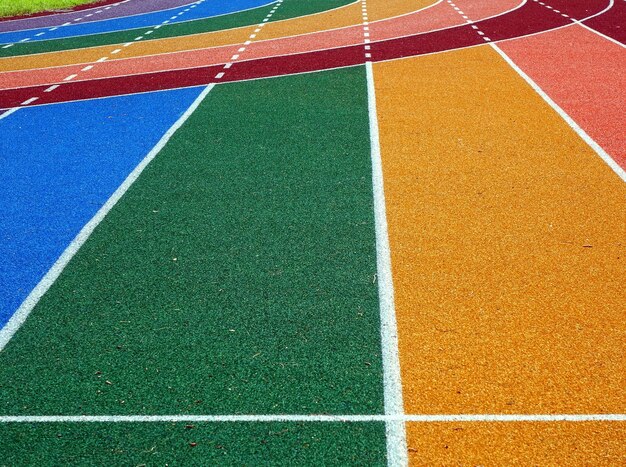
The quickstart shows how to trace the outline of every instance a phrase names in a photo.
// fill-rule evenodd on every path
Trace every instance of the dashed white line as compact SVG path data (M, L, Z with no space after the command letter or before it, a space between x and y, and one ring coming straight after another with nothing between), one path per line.
M61 85L56 84L47 88L44 92L48 93L53 91L59 87Z

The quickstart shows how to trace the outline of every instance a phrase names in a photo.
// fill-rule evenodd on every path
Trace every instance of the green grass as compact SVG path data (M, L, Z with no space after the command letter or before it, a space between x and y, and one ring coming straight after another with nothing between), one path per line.
M57 10L69 8L79 5L89 3L96 3L96 0L0 0L0 17L35 13L43 11Z
M365 72L362 67L217 86L87 241L0 356L0 413L8 415L45 414L383 414L383 393L372 198ZM5 458L20 460L19 446L25 439L37 440L37 465L64 464L64 438L94 440L70 449L80 458L99 446L96 465L110 464L114 452L129 452L128 464L144 462L154 440L165 462L179 450L193 463L206 464L222 458L227 464L254 465L264 458L292 458L297 466L306 458L315 464L350 463L362 456L374 465L384 459L385 441L383 424L323 425L212 424L198 433L163 424L64 427L58 440L53 427L29 425L1 427ZM186 442L204 442L200 449L191 450ZM230 457L221 452L215 445L229 446ZM270 433L286 430L279 441Z

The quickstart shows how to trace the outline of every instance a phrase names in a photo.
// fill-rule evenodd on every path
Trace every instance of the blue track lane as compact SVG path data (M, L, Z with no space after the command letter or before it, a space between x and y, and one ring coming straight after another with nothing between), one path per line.
M24 108L0 121L0 328L4 325L77 234L201 92L203 87L192 88L45 106Z
M0 44L15 43L28 38L30 42L104 33L138 28L155 26L167 20L171 23L175 23L201 19L239 12L245 10L255 8L273 3L275 0L206 0L195 8L185 12L189 7L185 6L169 10L148 13L132 16L87 23L75 23L71 25L60 27L53 32L48 28L34 29L14 32L0 33ZM44 33L37 38L38 33ZM176 15L182 12L180 16Z

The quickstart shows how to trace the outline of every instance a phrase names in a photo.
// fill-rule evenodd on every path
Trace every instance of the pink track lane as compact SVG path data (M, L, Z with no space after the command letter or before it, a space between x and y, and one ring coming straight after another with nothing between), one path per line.
M80 72L87 64L0 73L0 89L4 89L60 83L68 76L78 74L72 81L77 81L147 73L161 71L214 65L227 62L240 46L232 45L158 55L115 60L94 64L94 68L84 73ZM252 43L245 52L246 60L313 51L360 44L363 40L362 25ZM410 34L423 33L437 29L447 28L464 24L462 17L446 3L442 2L431 7L401 16L371 23L370 28L372 40L384 40ZM509 11L521 4L522 0L480 0L476 1L464 0L457 0L455 4L461 8L473 20L479 20Z
M540 34L499 43L502 50L527 74L622 167L626 169L626 115L624 111L626 107L626 55L622 47L578 25L574 25Z

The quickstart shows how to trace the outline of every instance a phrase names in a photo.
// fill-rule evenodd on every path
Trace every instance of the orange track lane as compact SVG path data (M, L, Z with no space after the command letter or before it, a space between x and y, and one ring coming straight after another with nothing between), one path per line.
M626 290L624 286L626 222L626 185L513 70L491 47L482 46L464 50L374 64L387 208L406 412L419 414L478 413L623 413L625 405L626 363L623 346L626 335Z
M252 25L228 30L162 39L140 42L124 50L116 59L128 58L190 50L206 49L208 45L215 47L242 43L247 40L256 25ZM282 21L269 22L263 29L263 39L270 39L322 30L352 26L361 22L361 5L357 2L337 9ZM119 48L119 44L80 49L0 59L0 70L7 71L61 66L75 64L92 63L104 56L108 56L112 50ZM380 0L371 0L367 6L372 10L371 21L404 14L420 9L436 2L436 0L396 0L390 3Z
M626 461L626 423L603 422L565 423L508 423L441 423L431 424L409 423L407 429L409 456L411 465L456 465L461 466L516 465L569 466L625 465Z
M626 56L622 47L578 25L552 31L542 34L505 42L500 45L504 52L524 71L601 146L624 168L626 168L626 132L624 126L624 114L626 107Z
M239 44L220 47L173 53L165 55L141 57L123 60L114 60L101 63L87 73L79 73L85 64L32 70L25 70L5 73L1 74L0 89L58 83L69 75L78 74L75 81L186 68L224 63L238 50ZM242 59L254 59L358 44L362 43L362 26L346 28L272 40L264 40L251 44ZM463 20L448 4L438 4L433 7L386 20L370 23L371 36L373 40L380 40L407 34L413 34L457 25ZM459 2L470 16L476 20L498 14L516 7L520 4L520 0L500 0L496 2L485 0L471 2L460 0ZM265 38L265 28L259 37Z

